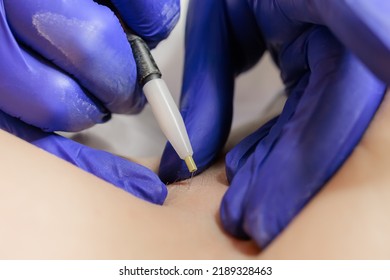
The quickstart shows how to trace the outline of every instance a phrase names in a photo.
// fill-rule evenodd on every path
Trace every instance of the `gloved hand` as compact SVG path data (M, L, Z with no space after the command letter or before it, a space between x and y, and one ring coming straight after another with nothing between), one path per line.
M261 248L267 246L288 224L332 176L342 164L358 143L375 113L385 93L386 83L390 83L390 21L388 15L390 11L390 2L378 0L335 1L273 0L216 0L212 1L191 1L187 24L185 74L181 102L181 107L194 150L194 158L202 171L209 166L223 147L231 127L234 78L257 62L266 49L270 52L281 73L288 99L280 116L270 121L235 147L226 157L227 176L231 185L223 199L220 211L221 220L226 230L237 237L252 237ZM160 177L165 182L188 176L183 165L168 145L160 169ZM179 168L184 171L171 172Z
M78 143L54 133L45 132L38 128L29 125L0 111L0 129L4 130L40 148L45 150L94 175L144 200L157 204L162 204L165 200L167 193L166 187L160 180L157 175L147 168L104 151L96 150Z
M138 113L145 105L145 98L136 85L136 68L131 49L120 23L111 10L91 0L64 0L60 1L44 0L0 0L0 38L2 42L0 49L0 109L9 115L20 118L25 122L48 131L62 130L67 131L78 131L107 120L111 113ZM126 24L153 46L166 37L173 28L179 17L179 0L150 0L144 1L130 0L113 0Z
M119 21L110 9L91 0L0 0L0 91L0 127L114 184L150 201L162 203L166 194L165 186L150 172L119 158L99 151L95 151L54 134L46 133L22 123L13 117L48 132L57 130L70 131L78 131L109 119L111 113L138 113L145 105L145 98L137 86L136 68L131 49ZM124 21L152 47L168 35L178 20L180 11L179 0L112 0Z

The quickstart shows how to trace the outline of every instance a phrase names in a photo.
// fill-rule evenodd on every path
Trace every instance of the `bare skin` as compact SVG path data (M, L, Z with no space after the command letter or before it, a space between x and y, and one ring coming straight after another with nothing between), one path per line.
M87 259L173 259L244 258L257 255L258 250L252 242L236 240L224 233L217 220L218 204L227 187L223 172L218 165L207 171L205 175L193 179L191 183L181 182L169 187L169 195L166 205L158 206L145 202L79 169L0 130L2 162L0 171L3 182L0 187L0 221L2 230L0 232L0 258Z
M324 188L269 247L261 252L253 242L233 239L224 232L219 223L218 210L221 198L228 187L223 164L219 163L190 182L181 182L169 187L169 194L165 206L157 206L144 202L77 168L0 130L0 152L2 156L0 174L2 181L0 188L0 258L45 259L240 259L255 258L276 259L280 258L297 259L321 258L330 259L373 259L390 258L390 223L387 217L390 210L390 146L390 132L388 125L390 118L390 100L387 96L374 120L359 145L341 169Z

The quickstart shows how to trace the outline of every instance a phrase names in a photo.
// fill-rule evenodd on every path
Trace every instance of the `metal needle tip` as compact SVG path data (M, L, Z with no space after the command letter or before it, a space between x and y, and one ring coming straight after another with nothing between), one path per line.
M193 173L193 172L197 171L197 167L194 161L192 156L188 156L185 158L185 162L189 171L189 172Z

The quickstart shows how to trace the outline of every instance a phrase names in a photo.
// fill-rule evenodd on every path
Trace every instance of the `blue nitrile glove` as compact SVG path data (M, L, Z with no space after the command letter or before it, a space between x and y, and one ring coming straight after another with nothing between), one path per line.
M48 132L57 130L78 131L109 119L111 113L138 113L145 105L145 98L137 86L136 68L131 49L120 22L111 10L91 0L0 0L0 127L98 176L147 200L161 204L166 196L165 186L151 172L112 155L85 147L54 134L46 133L17 121L13 117ZM180 9L179 0L112 0L123 19L130 28L143 37L150 46L154 46L168 35L178 20Z
M386 89L385 83L390 83L390 16L390 2L379 0L368 1L364 0L349 1L335 0L326 1L282 0L243 1L239 0L217 0L213 1L194 1L190 3L187 27L185 75L181 103L182 110L194 150L194 158L202 171L210 165L225 143L231 124L234 77L255 64L266 49L270 51L281 72L288 96L287 102L280 116L270 121L235 147L226 157L227 175L231 185L222 202L220 216L225 229L237 237L252 237L261 248L267 246L289 223L337 170L358 143L380 104ZM182 164L169 146L165 150L160 173L163 183L188 176ZM178 168L183 171L175 172Z
M48 131L62 130L67 131L78 131L107 120L111 113L138 113L145 105L145 98L137 86L136 68L131 49L119 21L110 9L91 0L0 0L0 96L0 109L9 115L20 118L25 122ZM127 25L153 46L166 37L173 28L178 19L180 10L179 0L113 0Z
M0 111L0 128L55 155L88 172L94 174L98 177L140 198L156 204L162 204L165 200L167 193L166 187L160 180L157 175L147 168L104 151L96 150L56 134L45 132L35 127L29 125Z

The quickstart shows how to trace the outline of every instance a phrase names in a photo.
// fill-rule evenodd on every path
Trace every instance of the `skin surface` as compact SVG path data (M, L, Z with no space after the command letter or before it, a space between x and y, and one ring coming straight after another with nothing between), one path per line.
M184 181L171 186L169 197L165 206L158 206L143 201L43 151L0 130L2 161L0 171L3 182L0 187L0 248L0 258L5 259L134 259L172 259L245 258L257 254L258 250L252 242L236 240L226 234L219 225L217 215L219 202L227 187L223 170L217 165L200 178L194 178L190 185ZM19 176L22 169L24 176Z
M220 226L218 215L220 200L227 188L227 183L223 163L218 163L203 174L188 181L180 182L169 186L169 194L165 206L158 206L142 201L115 187L75 167L0 130L0 152L2 156L0 171L2 182L0 188L0 259L13 259L239 259L246 258L281 259L390 259L390 223L386 215L390 210L390 173L387 168L390 164L390 132L388 128L390 117L390 100L387 96L361 142L344 165L322 190L265 251L260 252L253 242L236 240L227 235ZM157 165L154 161L143 162L154 169Z

